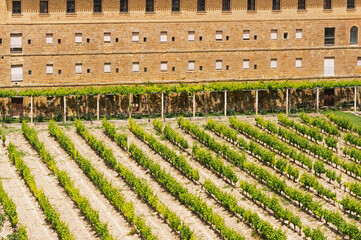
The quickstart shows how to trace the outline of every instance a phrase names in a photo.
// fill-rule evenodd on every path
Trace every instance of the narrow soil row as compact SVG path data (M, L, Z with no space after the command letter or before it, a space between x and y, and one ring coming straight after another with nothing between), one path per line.
M270 193L271 196L276 196L284 206L288 208L294 212L300 217L303 224L311 227L326 226L316 218L311 215L313 214L307 214L301 210L298 206L292 204L286 199L276 194L271 190ZM237 173L237 177L242 180L252 183L257 183L259 187L263 186L262 189L268 191L268 187L262 183L257 180L253 178L245 172L239 169L240 168L235 168L235 172ZM200 143L175 125L174 124L174 129L180 132L183 137L187 139L192 146L197 142L198 145L203 145ZM256 163L261 164L258 160L248 154L246 154L247 161ZM334 238L336 237L335 233L328 231L327 236ZM213 133L208 132L212 136L216 138L219 143L225 140L211 134ZM290 186L295 187L293 182L289 181L286 181L287 185ZM275 173L272 168L267 167L270 172ZM239 152L243 152L241 150L230 147ZM224 158L222 162L227 162ZM286 177L280 176L281 179ZM264 164L263 167L266 167Z
M98 137L103 139L103 142L112 150L114 155L119 162L126 167L132 170L134 174L138 177L142 178L147 182L154 192L164 204L165 204L173 211L195 232L196 236L200 239L220 239L209 226L205 224L186 207L178 202L176 198L174 197L161 186L151 175L148 170L139 165L132 159L130 159L129 154L121 149L117 144L104 134L104 131L101 129L96 129L92 128L91 132ZM117 131L120 133L124 133L131 134L123 129L122 131Z
M197 185L191 181L182 174L177 170L175 170L173 166L168 162L164 160L161 156L154 152L150 147L145 144L140 140L136 138L134 134L128 134L128 140L136 144L144 152L164 169L168 170L167 172L179 182L185 186L191 193L198 195L208 204L208 206L212 207L214 212L217 213L223 217L227 226L237 231L238 231L248 239L252 239L252 229L243 222L239 222L239 219L232 215L220 204L207 194L205 189L201 185Z
M70 177L74 182L74 186L79 189L81 195L86 196L90 202L91 206L99 212L99 217L102 223L107 223L110 234L115 237L119 239L127 239L131 240L140 238L137 235L133 234L133 229L124 218L120 215L103 195L92 183L78 166L74 160L70 159L68 155L61 147L57 141L50 136L48 131L38 131L38 135L40 140L44 142L47 150L54 156L57 163L57 167L62 170L66 171Z
M118 173L114 171L107 167L104 161L97 154L87 143L82 137L77 134L75 128L72 126L71 130L67 130L66 133L70 139L74 142L76 148L80 154L87 157L87 158L98 171L100 172L118 188L120 189L127 201L132 201L134 204L135 213L145 218L147 224L152 228L152 232L157 235L161 239L176 239L180 237L176 233L172 232L172 229L157 216L157 212L153 211L149 206L142 202L132 190L128 186L126 182L122 179L118 177Z
M289 239L301 239L302 237L296 232L292 230L281 222L279 219L274 216L271 216L273 213L266 211L261 207L253 202L245 198L245 196L240 193L240 189L237 184L237 186L233 186L227 183L210 170L202 165L196 160L186 153L178 148L168 141L163 139L163 137L157 136L156 131L153 129L147 128L149 133L153 133L156 138L163 144L167 146L174 151L179 155L183 155L187 160L192 167L199 170L200 178L200 182L204 183L203 182L207 179L209 179L215 183L219 187L224 191L234 196L238 200L238 204L246 209L256 212L262 219L267 221L271 223L275 228L281 228L285 232ZM190 148L186 151L191 154L192 151L190 146ZM189 142L192 147L195 142ZM225 165L229 165L229 163L223 161ZM214 157L217 154L213 154Z
M0 175L2 179L3 183L4 190L8 193L9 197L12 199L16 206L19 220L19 224L25 226L28 234L29 239L40 240L46 239L51 240L58 239L56 232L52 229L50 224L46 220L45 216L42 211L37 201L30 191L26 184L19 174L16 168L10 161L6 153L8 152L4 148L0 147L0 154L1 158L0 165Z
M91 228L82 215L82 214L75 204L60 185L56 177L47 167L45 163L43 163L38 154L28 142L22 134L12 134L8 136L10 141L12 141L17 147L18 151L28 153L23 158L24 161L29 168L34 176L38 188L43 189L45 194L49 199L50 203L55 207L56 211L60 214L60 218L68 225L71 232L76 239L96 239L95 232Z

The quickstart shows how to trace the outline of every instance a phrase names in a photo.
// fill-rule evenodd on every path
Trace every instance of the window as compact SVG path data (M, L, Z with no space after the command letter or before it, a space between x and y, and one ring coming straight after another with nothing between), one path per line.
M48 1L40 1L40 13L44 13L45 14L49 13L48 10Z
M325 34L324 45L335 45L335 28L325 28Z
M111 63L104 63L104 73L111 73Z
M271 59L271 63L270 68L274 69L277 68L277 59Z
M94 13L101 13L102 11L102 0L93 0Z
M163 72L167 72L167 63L168 62L164 61L162 62L161 63L161 71Z
M75 33L75 43L82 43L82 33Z
M222 60L216 60L216 70L222 70Z
M16 53L17 51L17 53L22 52L22 34L10 34L10 50L12 53Z
M53 64L47 64L46 67L46 74L53 74Z
M355 1L353 0L347 0L347 9L354 9L355 7Z
M230 11L230 1L232 0L222 0L222 11Z
M298 39L302 39L302 29L296 29L296 34L295 38Z
M298 68L302 68L302 58L296 58L295 67Z
M202 12L206 11L205 10L205 0L197 0L197 11Z
M272 10L280 10L280 0L273 0L272 5Z
M2 43L2 38L0 38L0 46Z
M75 64L75 73L78 74L82 74L82 63L79 63ZM90 70L89 71L90 73Z
M161 32L160 41L162 42L166 42L167 40L167 32Z
M128 0L120 0L120 12L128 12Z
M75 0L67 0L67 12L68 14L75 13Z
M243 40L249 40L250 38L250 30L244 30L243 33Z
M361 57L358 57L357 60L357 66L361 66Z
M350 44L358 44L358 28L355 26L353 26L350 31Z
M324 0L324 9L328 10L326 9L332 9L332 7L331 0Z
M133 32L132 35L132 42L139 42L139 32Z
M222 31L216 31L216 41L222 41Z
M11 82L22 82L23 80L23 65L12 65L11 68Z
M104 33L104 43L110 43L111 41L111 33L107 32L108 33Z
M135 72L139 72L139 63L137 62L133 62L132 71Z
M243 62L243 69L249 69L250 64L250 60L248 59L244 59Z
M195 61L188 61L188 71L195 71Z
M21 14L21 1L12 1L12 14Z
M146 0L146 12L154 12L154 0Z
M46 44L53 44L53 34L52 33L48 33L47 35L46 33Z
M307 0L298 0L298 10L305 10L306 8L305 1Z
M333 76L335 75L334 70L334 60L336 59L332 58L324 58L324 76Z
M277 30L271 30L271 40L277 40Z
M193 31L189 31L188 34L188 41L194 41L195 39L195 32Z
M288 34L289 33L285 32L283 34L283 39L288 39Z
M172 11L175 12L179 12L180 10L180 0L172 0Z
M250 11L255 11L255 0L248 0L247 3L247 10Z

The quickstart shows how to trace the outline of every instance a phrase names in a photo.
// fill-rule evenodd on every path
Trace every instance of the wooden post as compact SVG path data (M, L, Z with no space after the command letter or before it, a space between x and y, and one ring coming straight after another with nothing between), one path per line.
M64 111L64 121L62 122L66 123L66 115L67 117L66 108L66 96L63 96Z
M227 114L227 89L224 93L224 115L226 118Z
M355 85L354 90L354 111L356 114L357 110L357 88Z
M258 97L259 93L258 95L259 90L257 88L256 93L256 106L255 107L256 111L256 115L258 115Z
M100 108L99 103L100 99L100 95L98 93L97 98L97 118L98 122L100 118Z
M131 118L132 114L132 94L129 94L129 118Z
M195 107L196 109L196 104L195 93L193 93L193 118L195 118L196 111Z
M31 123L33 123L34 114L34 110L33 107L34 109L33 96L31 96L31 114L30 115L31 119Z
M163 122L164 120L164 94L162 91L161 100L161 116Z
M286 115L289 115L289 90L287 87L286 92Z
M319 89L317 86L316 91L316 113L319 113Z

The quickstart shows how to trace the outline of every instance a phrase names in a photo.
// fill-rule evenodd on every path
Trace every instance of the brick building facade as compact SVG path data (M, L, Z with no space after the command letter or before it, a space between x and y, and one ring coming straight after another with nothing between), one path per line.
M1 87L91 85L150 82L192 82L242 80L348 78L355 78L361 76L361 51L358 37L361 20L361 0L204 0L58 0L41 1L37 0L0 0L0 82Z

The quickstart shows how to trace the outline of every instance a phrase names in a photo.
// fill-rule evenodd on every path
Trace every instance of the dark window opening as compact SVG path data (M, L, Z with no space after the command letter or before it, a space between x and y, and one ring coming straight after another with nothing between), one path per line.
M28 75L31 75L32 73L32 71L30 70L28 70Z
M305 2L307 0L298 0L298 10L305 10L306 7Z
M226 70L229 70L229 65L226 65Z
M335 28L325 28L325 34L324 45L335 45Z
M147 40L147 38L145 36L143 40L145 43Z
M254 69L257 69L257 65L254 65Z
M2 38L0 38L0 46L2 43Z
M12 13L15 14L21 14L21 1L13 1L12 4Z
M230 40L229 39L229 36L226 36L226 41Z
M128 0L120 0L120 12L128 12Z
M230 1L232 0L222 0L222 11L230 11L231 9L230 4L231 6Z
M247 5L247 10L250 11L254 11L255 9L255 0L248 0Z
M115 38L115 42L119 43L117 42L119 42L119 38Z
M331 9L332 7L331 0L324 0L324 9Z
M350 31L350 44L358 44L358 28L355 26L353 26Z
M67 13L75 13L75 1L73 0L68 0L67 3Z
M144 68L144 72L147 72L147 68Z
M58 72L58 74L61 74L61 69L59 69Z
M354 9L355 7L355 1L353 0L347 0L347 9Z
M30 46L31 42L31 39L28 39L28 43Z
M257 35L254 35L254 40L257 40Z
M154 12L154 0L146 0L146 12Z
M197 11L202 12L206 11L205 10L205 0L198 0L197 3Z
M200 65L199 70L202 71L203 69L202 65L201 67Z
M87 38L87 43L90 43L90 38Z
M180 10L180 0L172 0L172 11L175 12L179 12Z
M102 0L93 0L94 13L101 13L102 11Z
M203 39L201 35L199 38L199 41L202 41Z
M172 41L174 42L175 41L175 37L172 37Z
M284 40L285 39L288 39L288 33L286 31L283 35Z
M90 73L90 69L87 69L87 73Z
M48 1L40 1L40 13L45 13L45 14L49 13L48 10Z
M58 39L58 44L61 44L61 39Z
M175 71L175 67L172 67L172 71L174 72Z
M119 73L119 68L116 68L115 72L118 73Z
M272 9L273 10L280 10L280 0L273 0Z

